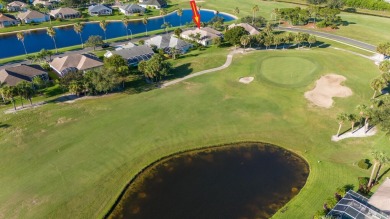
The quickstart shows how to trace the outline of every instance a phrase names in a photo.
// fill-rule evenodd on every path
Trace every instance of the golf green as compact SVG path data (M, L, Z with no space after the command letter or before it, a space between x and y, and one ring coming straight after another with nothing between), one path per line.
M286 56L280 55L282 56L273 56L263 59L258 65L258 69L260 76L262 80L266 81L278 86L287 87L300 87L305 86L312 81L319 67L315 61L311 60L306 57L298 57Z

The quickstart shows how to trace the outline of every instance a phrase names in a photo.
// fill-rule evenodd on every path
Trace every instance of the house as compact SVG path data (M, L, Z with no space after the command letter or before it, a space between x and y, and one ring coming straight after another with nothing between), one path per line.
M136 4L125 4L127 5L119 6L119 11L124 14L127 15L131 15L137 13L143 14L145 12L145 8L142 7Z
M365 197L351 190L346 193L346 194L327 215L329 218L348 219L386 219L390 218L390 215L379 209L375 206L369 203L369 200ZM388 202L383 202L384 206L390 206Z
M162 49L167 53L169 53L172 48L174 48L178 50L183 54L187 52L192 46L192 44L188 43L185 41L180 39L173 35L159 35L146 40L145 41L145 45L151 46L153 45L157 46L158 49Z
M136 46L131 48L118 50L116 51L107 51L104 56L108 58L115 54L119 55L125 59L126 60L127 60L129 66L136 66L142 61L146 61L150 59L154 54L154 52L149 46L145 45L140 45L142 46Z
M14 1L10 3L7 5L7 9L10 13L11 12L26 11L27 9L28 4L27 6L27 4L19 1Z
M135 47L136 45L130 42L126 43L128 44L119 45L115 47L116 52L117 50L128 49Z
M78 11L74 9L65 7L66 8L61 8L54 10L50 11L50 15L55 18L68 19L79 18L81 15L82 14Z
M165 0L139 0L139 6L140 6L144 8L152 8L159 9L163 8L167 6L167 4Z
M44 14L37 11L29 10L28 11L18 14L17 17L22 21L27 24L28 23L41 23L50 20L49 15Z
M11 15L7 15L0 13L0 28L3 28L9 26L13 26L19 24L19 21L12 16Z
M35 6L40 5L42 5L46 8L50 8L48 9L52 8L53 5L52 4L50 1L38 0L34 0L33 5Z
M368 202L369 203L390 216L390 179L388 178L386 178L386 179L380 186L377 190L371 197Z
M230 29L237 26L243 27L250 35L256 35L260 33L257 29L249 24L245 23L241 23L237 24L232 24L227 27Z
M0 80L3 84L5 82L6 84L10 86L14 86L18 84L19 82L23 81L27 81L32 82L33 78L38 77L46 81L49 79L48 74L41 66L37 65L20 65L18 66L10 67L3 69L0 70Z
M212 44L212 40L216 38L222 38L222 33L209 27L203 27L199 29L188 30L181 33L181 37L185 39L191 40L195 40L196 41L204 46L207 46Z
M107 15L111 15L112 13L112 9L101 4L96 4L98 5L93 5L88 7L88 11L91 16Z
M52 62L49 63L50 67L54 70L61 76L63 76L69 72L78 71L85 71L102 67L103 66L103 62L95 57L91 55L87 54L72 54L74 55L69 55L67 56L54 58Z

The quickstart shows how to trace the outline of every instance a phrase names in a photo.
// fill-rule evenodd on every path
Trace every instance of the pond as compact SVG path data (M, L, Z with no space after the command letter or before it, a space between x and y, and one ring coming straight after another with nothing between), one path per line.
M25 42L27 53L37 52L44 48L47 49L54 49L54 44L51 38L47 35L46 30L37 30L33 31L29 31L25 32ZM0 35L0 58L5 58L25 54L22 43L17 39L16 34L7 34L3 35ZM63 27L55 28L56 34L55 38L57 43L58 48L72 46L81 44L79 35L73 30L73 26ZM176 12L166 15L165 20L175 27L176 26L184 25L188 22L192 22L192 10L183 10L183 14L180 23L180 18ZM118 22L109 22L106 33L107 39L119 37L127 35L125 27L122 22L116 21ZM86 24L82 33L83 42L87 40L90 35L100 35L104 39L104 33L97 22L93 23L86 23ZM141 33L145 32L145 26L140 19L137 21L131 21L128 26L129 35ZM162 17L149 19L147 26L148 31L159 30L164 21ZM200 11L202 22L207 22L215 16L214 11L206 10L202 10ZM220 12L218 16L223 17L225 21L229 21L234 20L234 17Z
M269 218L299 192L306 182L309 172L309 168L307 164L301 157L282 148L267 144L257 143L241 143L203 150L188 152L172 156L152 165L132 181L124 192L108 218L120 218L143 219L157 218L162 219L212 219L221 218L225 219L254 218L262 219Z

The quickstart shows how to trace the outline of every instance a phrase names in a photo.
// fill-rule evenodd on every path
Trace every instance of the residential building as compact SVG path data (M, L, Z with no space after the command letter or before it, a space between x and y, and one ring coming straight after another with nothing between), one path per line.
M40 12L31 10L28 10L28 11L18 14L17 17L22 21L27 24L28 23L40 23L45 22L50 20L49 15L44 14Z
M385 213L389 215L389 219L390 217L390 179L388 178L385 179L385 180L380 186L377 190L370 198L368 202L370 204L374 206Z
M61 76L63 76L69 72L80 71L92 70L93 69L100 68L103 66L103 62L94 56L93 56L89 54L72 54L74 55L69 55L67 56L54 58L52 62L48 64L50 65L50 67L54 70Z
M139 0L139 6L146 8L152 8L159 9L163 8L167 6L167 4L165 0Z
M13 15L8 15L0 13L0 28L3 28L9 26L13 26L19 24L19 21L12 16Z
M250 35L256 35L260 33L256 28L247 23L241 23L237 24L232 24L227 27L230 29L237 26L243 27Z
M98 5L93 5L88 8L88 11L91 16L107 15L111 15L112 13L112 9L106 6L101 4L96 4Z
M145 40L145 45L151 46L153 45L157 46L158 49L163 49L165 53L169 53L170 52L172 48L174 48L178 50L183 54L187 52L192 46L193 45L183 40L178 38L174 35L170 35L166 34L164 35L159 35L151 38L147 40Z
M203 46L207 46L212 44L213 39L218 38L222 38L222 33L209 27L203 27L199 29L197 28L192 30L188 30L181 33L181 37L185 39L192 40L193 40L203 45Z
M146 61L150 59L154 54L154 52L149 46L145 45L140 45L142 46L136 46L131 48L123 49L115 51L107 51L107 52L104 56L108 58L115 54L119 55L125 59L126 60L127 60L129 66L136 66L142 61Z
M27 9L28 4L27 6L27 4L19 1L14 1L10 3L7 5L7 9L10 13L11 12L26 11Z
M142 14L144 13L146 9L136 4L135 4L131 3L133 4L128 4L121 6L119 6L119 11L124 14L127 15L132 15L138 13Z
M0 70L0 82L5 83L10 86L14 86L18 84L19 82L23 81L27 81L32 82L33 78L37 77L41 77L42 79L46 81L49 79L48 74L41 66L37 65L20 65L18 66L10 67L3 69Z
M38 0L34 0L33 5L36 6L40 4L44 6L46 8L47 8L51 9L53 5L52 4L50 1Z
M51 16L55 18L68 19L79 18L81 15L82 14L78 11L74 9L65 7L66 8L61 8L54 10L53 9L50 13Z

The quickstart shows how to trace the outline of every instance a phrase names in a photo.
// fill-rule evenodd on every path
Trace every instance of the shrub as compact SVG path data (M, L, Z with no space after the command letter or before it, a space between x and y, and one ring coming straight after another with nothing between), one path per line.
M333 209L337 203L338 202L336 198L334 197L327 199L326 203L328 208L331 209Z
M322 219L326 214L325 210L318 210L313 217L313 219Z
M371 165L370 164L368 159L362 159L358 162L358 166L362 169L369 169Z
M323 28L327 27L326 21L319 21L321 22L317 22L316 26L319 28Z

